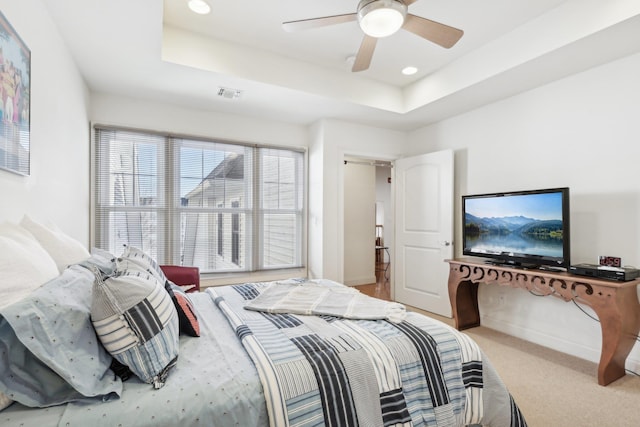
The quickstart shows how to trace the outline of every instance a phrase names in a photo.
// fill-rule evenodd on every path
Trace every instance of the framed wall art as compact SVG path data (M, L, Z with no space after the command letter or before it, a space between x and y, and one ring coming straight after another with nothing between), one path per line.
M0 153L0 168L12 172L23 175L30 175L30 68L31 52L8 21L0 11Z

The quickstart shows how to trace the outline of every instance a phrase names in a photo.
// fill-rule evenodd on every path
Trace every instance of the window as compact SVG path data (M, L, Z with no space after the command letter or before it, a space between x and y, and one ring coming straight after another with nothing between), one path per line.
M296 150L235 144L224 142L198 140L126 130L96 127L95 156L95 184L93 188L95 204L94 231L95 245L118 255L123 244L138 246L163 263L198 266L202 272L227 272L299 267L303 265L304 179L304 154Z

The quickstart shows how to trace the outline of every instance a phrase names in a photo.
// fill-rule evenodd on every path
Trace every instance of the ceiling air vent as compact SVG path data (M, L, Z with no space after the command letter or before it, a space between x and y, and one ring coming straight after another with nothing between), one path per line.
M222 87L219 87L217 92L218 96L222 97L226 99L235 99L240 98L242 94L241 90Z

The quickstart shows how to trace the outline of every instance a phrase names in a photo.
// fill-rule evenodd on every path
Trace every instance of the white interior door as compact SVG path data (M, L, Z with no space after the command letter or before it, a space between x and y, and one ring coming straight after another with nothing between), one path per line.
M395 284L395 299L402 303L444 316L451 317L451 309L448 293L448 264L444 261L453 257L453 198L454 156L452 150L446 150L397 160L394 167L396 187L395 256L394 280Z

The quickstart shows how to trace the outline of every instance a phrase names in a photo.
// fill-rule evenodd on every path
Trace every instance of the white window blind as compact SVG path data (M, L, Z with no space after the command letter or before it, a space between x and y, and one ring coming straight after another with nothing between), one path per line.
M181 138L135 131L96 127L94 200L95 204L94 233L96 246L116 254L120 253L124 244L138 246L163 263L198 266L202 272L242 272L299 267L303 265L304 180L304 154L296 150Z

